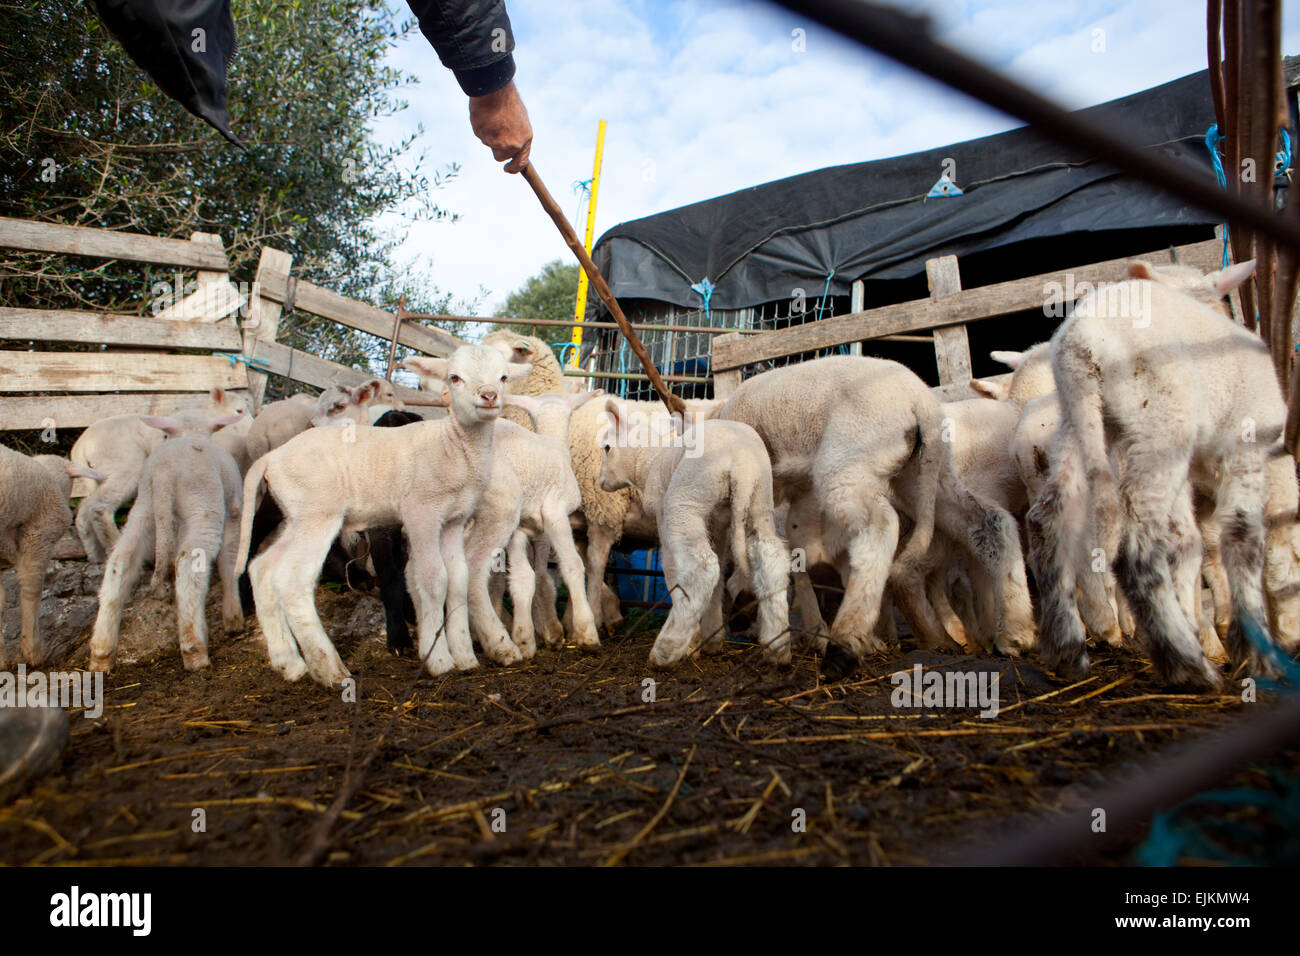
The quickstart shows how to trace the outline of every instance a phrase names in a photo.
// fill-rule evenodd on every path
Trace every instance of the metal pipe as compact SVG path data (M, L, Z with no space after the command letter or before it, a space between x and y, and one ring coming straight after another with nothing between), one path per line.
M581 378L605 378L617 380L650 380L648 376L643 373L635 373L588 371L565 369L562 373L564 377ZM662 375L661 379L666 382L691 383L710 383L714 381L711 377L701 377Z

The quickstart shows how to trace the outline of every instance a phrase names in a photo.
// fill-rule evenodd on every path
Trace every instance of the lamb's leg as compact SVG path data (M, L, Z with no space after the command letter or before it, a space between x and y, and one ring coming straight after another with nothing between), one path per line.
M290 547L290 538L283 534L269 547L251 560L247 568L257 616L266 645L269 661L273 668L289 681L297 681L307 673L306 664L292 636L275 572L278 565Z
M795 599L799 609L801 630L806 641L816 652L821 653L826 650L829 634L829 627L822 616L812 580L807 571L794 572Z
M1039 591L1041 616L1040 655L1047 666L1070 681L1087 677L1090 666L1086 648L1086 634L1076 601L1076 564L1086 520L1087 490L1082 456L1075 442L1062 435L1057 441L1052 458L1051 473L1026 514L1026 527L1032 564Z
M406 587L405 577L407 556L401 530L397 527L368 530L367 535L371 561L374 568L386 619L386 647L391 652L399 656L413 647L407 623L407 610L412 598Z
M512 616L505 608L504 599L507 588L507 575L497 574L492 574L489 579L489 589L493 610L499 620L508 631L512 625Z
M323 563L342 525L340 517L317 521L300 521L285 530L285 537L290 539L289 548L273 574L292 636L296 641L310 676L325 687L337 687L351 676L324 629L315 606L315 590Z
M184 667L191 671L209 667L208 636L206 617L206 598L209 587L212 562L218 558L214 548L201 546L194 538L182 541L181 551L175 561L175 592L179 645Z
M78 506L74 524L77 535L85 551L88 561L95 563L102 563L106 558L106 552L95 530L95 517L97 509L97 504L89 495L82 499Z
M704 655L717 655L724 651L728 634L726 627L723 605L723 594L725 583L719 573L719 579L715 585L701 618L699 638L700 653Z
M973 642L967 634L965 627L949 600L946 586L947 568L939 564L926 577L926 594L940 621L942 628L955 643L970 647Z
M534 629L540 635L545 646L551 649L560 649L564 645L566 632L556 612L557 596L554 581L548 566L551 552L550 544L544 534L534 541L531 559L536 578L536 590L533 605ZM578 589L569 588L569 595L581 593L585 599L586 592L584 572ZM567 603L566 614L572 631L572 616L573 601L571 597Z
M40 606L50 553L57 536L32 528L26 532L19 544L19 552L15 565L16 575L19 587L21 623L20 638L20 655L30 666L39 667L44 663L45 650L40 631Z
M489 659L503 666L519 663L523 658L521 651L512 640L492 606L489 584L491 579L499 575L494 567L510 537L510 528L482 513L465 537L465 556L468 572L468 618L471 631Z
M1246 637L1245 628L1251 625L1265 640L1269 640L1263 580L1265 554L1263 517L1265 498L1265 475L1259 451L1246 445L1227 458L1222 464L1216 515L1222 528L1220 547L1230 584L1233 613L1225 644L1233 666L1248 665L1253 673L1276 677L1276 671Z
M529 559L531 548L527 533L517 528L510 537L508 559L509 589L513 606L516 610L512 620L511 635L512 646L526 659L530 659L536 655L536 638L531 610L535 594L537 576Z
M98 610L90 644L90 658L89 669L93 671L109 671L113 665L119 641L122 609L134 590L144 563L151 557L153 542L153 515L142 513L138 521L128 520L125 533L121 535L108 556L100 589Z
M569 593L569 600L573 610L573 629L572 638L580 651L588 652L598 650L600 645L594 611L583 588L584 572L582 562L573 539L568 514L560 514L544 509L543 515L546 537L556 557L561 577ZM540 573L549 573L543 564Z
M1130 450L1120 489L1130 517L1123 525L1115 569L1118 582L1129 600L1157 673L1172 685L1211 689L1219 687L1219 673L1203 656L1195 626L1180 603L1171 568L1183 559L1176 552L1192 546L1171 530L1170 515L1183 512L1178 497L1191 495L1186 473L1189 455L1181 449L1154 451L1135 443Z
M468 571L464 548L464 521L448 524L443 530L440 539L440 549L447 581L445 625L449 649L458 670L466 671L477 668L478 663L474 653L469 630L468 611Z
M406 571L407 586L413 599L417 620L418 653L427 670L436 677L455 669L455 660L451 653L443 626L444 610L448 587L447 572L442 560L440 542L441 529L432 517L420 516L421 520L410 522L406 525L409 556Z
M1296 460L1288 455L1276 454L1281 449L1275 449L1266 462L1266 489L1264 585L1270 624L1275 639L1283 649L1292 654L1300 650L1300 526L1297 522L1297 510L1300 505L1300 489L1296 482Z
M790 664L792 637L790 630L788 594L790 559L768 515L767 519L758 518L753 521L754 531L747 541L751 588L755 596L759 626L759 643L766 661L782 666Z
M223 529L221 549L218 559L218 571L222 588L222 622L224 631L228 636L240 633L244 627L244 620L235 571L238 559L238 545L240 529L238 514L227 514Z
M825 514L825 531L841 535L845 546L841 549L828 541L828 552L846 554L848 573L843 600L832 624L823 670L831 680L846 676L854 670L863 656L882 652L887 648L874 634L899 534L899 517L889 501L887 489L880 487L878 479L865 475L855 481L851 475L840 475L826 493L818 492ZM923 585L923 573L917 569L907 569L915 580L908 583L919 590Z
M137 495L139 475L135 474L125 477L119 475L111 475L92 492L83 502L83 507L89 503L88 516L88 525L103 553L110 552L120 536L115 519L116 513L124 503Z
M671 531L661 526L660 532L665 578L670 590L672 606L667 619L655 641L650 654L650 664L660 667L671 667L689 654L695 648L700 636L702 617L720 582L721 572L718 560L710 544L704 521L684 522L679 515Z
M1210 591L1214 608L1214 629L1221 640L1226 636L1232 615L1230 586L1221 555L1220 542L1221 528L1212 510L1209 514L1197 517L1203 544L1202 574L1206 585Z
M609 554L615 540L615 534L600 524L588 523L587 558L587 599L598 629L604 627L607 635L612 633L614 625L603 613L606 609L603 603L604 577ZM571 601L566 616L570 616L575 607Z

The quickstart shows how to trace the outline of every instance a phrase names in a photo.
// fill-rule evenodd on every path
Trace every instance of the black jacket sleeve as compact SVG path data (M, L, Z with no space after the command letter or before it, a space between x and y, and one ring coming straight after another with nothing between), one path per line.
M504 0L407 0L419 23L421 31L433 46L444 66L452 69L463 91L470 96L479 96L494 92L507 84L514 77L515 65L513 57L514 41Z

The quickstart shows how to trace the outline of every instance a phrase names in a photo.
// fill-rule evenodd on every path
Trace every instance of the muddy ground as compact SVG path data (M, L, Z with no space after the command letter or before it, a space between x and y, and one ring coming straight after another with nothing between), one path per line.
M255 622L241 638L220 637L214 603L212 667L201 674L184 672L174 641L174 616L165 602L139 596L126 612L122 660L105 682L106 716L93 722L73 715L70 743L61 767L0 808L0 864L284 864L312 856L328 864L911 864L937 860L955 845L1038 812L1061 809L1112 778L1134 774L1154 753L1233 721L1246 706L1239 697L1167 694L1135 655L1101 649L1089 680L1070 687L1027 663L941 657L901 648L846 683L822 686L814 656L802 651L789 672L760 669L753 645L731 641L720 656L693 660L667 675L646 664L655 618L630 621L599 655L542 651L526 666L431 678L410 658L391 657L384 647L381 610L374 597L320 590L320 611L358 683L357 706L308 681L288 685L265 664ZM899 709L891 705L889 673L914 664L992 667L1002 674L1000 715L983 720L972 710ZM322 839L319 825L347 781L347 767L370 761L329 835ZM1089 862L1127 863L1144 834L1136 833ZM1263 768L1239 773L1236 785L1272 786ZM1277 758L1294 771L1297 753Z

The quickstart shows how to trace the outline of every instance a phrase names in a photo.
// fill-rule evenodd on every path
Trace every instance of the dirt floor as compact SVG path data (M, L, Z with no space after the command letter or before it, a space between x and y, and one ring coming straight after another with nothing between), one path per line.
M357 706L308 681L288 685L264 662L255 622L241 638L214 637L210 670L187 674L174 643L174 619L165 603L141 596L127 609L124 659L133 641L157 647L107 676L104 719L73 718L69 747L61 768L0 809L0 864L282 864L312 856L328 864L910 864L935 860L943 850L1026 813L1063 807L1115 774L1134 773L1152 753L1232 721L1244 706L1238 697L1166 694L1134 655L1096 651L1092 677L1068 687L1030 664L905 652L872 660L858 679L823 687L813 655L802 651L789 672L762 669L753 645L729 642L724 653L657 674L647 664L654 619L632 633L639 611L599 655L542 651L529 665L430 679L411 658L393 658L382 643L382 615L375 598L320 590L320 609L358 683ZM916 663L991 668L1001 673L1001 713L983 720L972 710L900 709L891 705L890 673ZM347 767L370 760L329 834L319 832L327 810L347 784ZM1128 862L1132 841L1097 862Z

